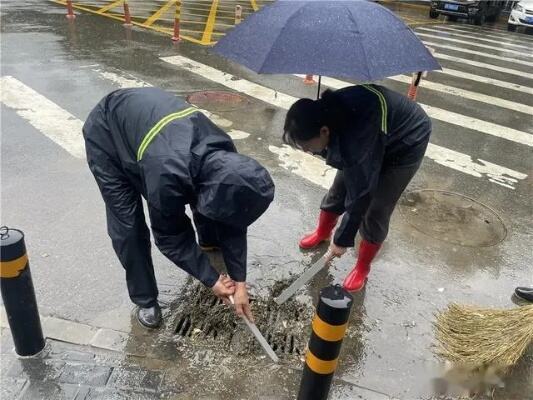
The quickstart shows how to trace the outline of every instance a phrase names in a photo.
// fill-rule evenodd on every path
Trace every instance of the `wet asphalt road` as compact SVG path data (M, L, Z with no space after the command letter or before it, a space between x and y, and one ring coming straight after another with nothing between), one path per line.
M461 244L452 235L480 222L476 210L461 216L439 198L414 205L407 202L394 214L390 234L374 266L366 290L357 296L351 324L361 333L346 340L338 376L344 380L401 399L428 398L435 364L431 350L433 314L451 301L499 307L512 307L511 295L515 285L533 285L531 238L533 164L531 146L533 119L527 107L533 107L531 64L533 60L533 37L455 24L418 31L436 37L420 36L446 58L438 59L445 68L464 74L431 73L427 81L456 88L455 94L422 87L418 99L436 112L432 142L436 147L432 157L427 157L409 190L433 189L465 195L493 210L498 228L480 227ZM28 117L3 100L1 124L2 136L2 224L24 229L41 313L103 327L129 331L131 306L125 290L124 277L106 235L104 206L84 160L75 157L44 134L51 126L28 123ZM42 2L3 2L1 11L2 47L2 78L8 75L82 121L102 96L115 89L144 82L184 95L203 90L228 90L222 83L160 59L179 55L262 86L296 97L313 96L317 87L304 85L298 77L259 76L209 54L207 48L184 42L174 46L167 37L135 28L127 30L117 22L82 13L73 23L66 20L62 7ZM244 91L245 107L203 106L220 117L225 129L243 131L251 135L235 141L239 149L267 166L276 180L277 198L269 210L249 231L249 280L262 295L278 281L298 274L324 250L304 254L297 247L297 238L313 227L324 188L297 167L285 169L280 137L285 110L278 100L267 101ZM154 260L163 303L171 304L187 276L154 251ZM354 255L352 251L326 272L319 274L301 296L310 303L320 287L341 281L353 264ZM500 398L526 399L533 390L532 366L521 365ZM434 200L438 207L417 220L416 207L430 207ZM406 93L407 84L389 80L383 84ZM478 234L500 243L480 248ZM457 126L457 113L470 121L466 126ZM448 39L472 41L468 44L454 42ZM465 52L483 52L496 58ZM471 92L483 95L472 98Z

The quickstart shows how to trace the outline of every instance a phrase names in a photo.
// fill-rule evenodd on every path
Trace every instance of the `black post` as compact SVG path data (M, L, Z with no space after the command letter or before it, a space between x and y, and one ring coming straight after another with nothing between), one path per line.
M299 392L297 400L327 400L333 376L335 372L342 343L348 324L351 307L353 303L353 297L339 285L327 287L321 290L315 316L312 325L312 332L309 344Z
M317 97L317 101L320 97L321 87L321 75L319 75L318 80Z
M24 234L20 230L0 227L0 285L1 293L17 354L21 356L30 356L39 353L45 346L31 274L24 239Z

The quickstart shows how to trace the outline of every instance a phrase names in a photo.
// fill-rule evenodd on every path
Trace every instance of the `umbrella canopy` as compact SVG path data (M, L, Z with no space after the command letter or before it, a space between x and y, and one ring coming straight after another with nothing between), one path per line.
M399 18L383 6L366 0L280 0L250 16L221 39L214 48L214 52L249 68L257 73L272 74L307 74L331 76L356 79L362 81L374 81L398 74L441 69L440 65L410 28Z

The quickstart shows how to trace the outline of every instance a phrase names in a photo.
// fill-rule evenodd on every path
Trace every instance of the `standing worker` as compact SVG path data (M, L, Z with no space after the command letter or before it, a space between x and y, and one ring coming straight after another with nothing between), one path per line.
M373 85L362 85L344 88L336 91L325 91L320 100L300 99L292 105L286 116L283 141L307 152L323 155L327 164L338 170L332 186L323 199L317 229L300 240L300 247L304 249L314 248L322 242L329 239L340 215L344 214L329 249L331 257L341 257L348 247L353 247L356 234L359 228L362 238L356 265L344 280L344 289L354 292L362 289L370 271L370 265L387 235L391 215L400 196L420 166L428 143L431 131L431 121L420 106L406 97L384 87Z
M252 318L246 285L247 227L263 214L273 199L274 185L268 172L257 161L238 153L230 137L194 107L172 94L156 88L120 89L108 95L93 109L83 127L88 163L99 187L106 206L108 232L117 255L126 272L126 278L130 299L138 306L137 315L139 322L146 327L154 328L160 325L162 318L150 249L150 235L145 220L141 196L146 199L155 242L162 253L178 266L212 289L213 293L227 303L230 295L234 296L236 313ZM229 277L219 274L196 242L193 227L185 212L187 203L191 207L200 243L205 246L215 246L221 249Z

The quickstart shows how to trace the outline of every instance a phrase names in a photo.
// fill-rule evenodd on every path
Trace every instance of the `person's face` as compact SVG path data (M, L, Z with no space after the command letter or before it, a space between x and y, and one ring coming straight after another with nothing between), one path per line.
M319 136L309 140L305 141L298 141L297 144L299 148L308 153L320 153L326 148L329 143L330 135L330 131L328 127L324 126L320 129Z

